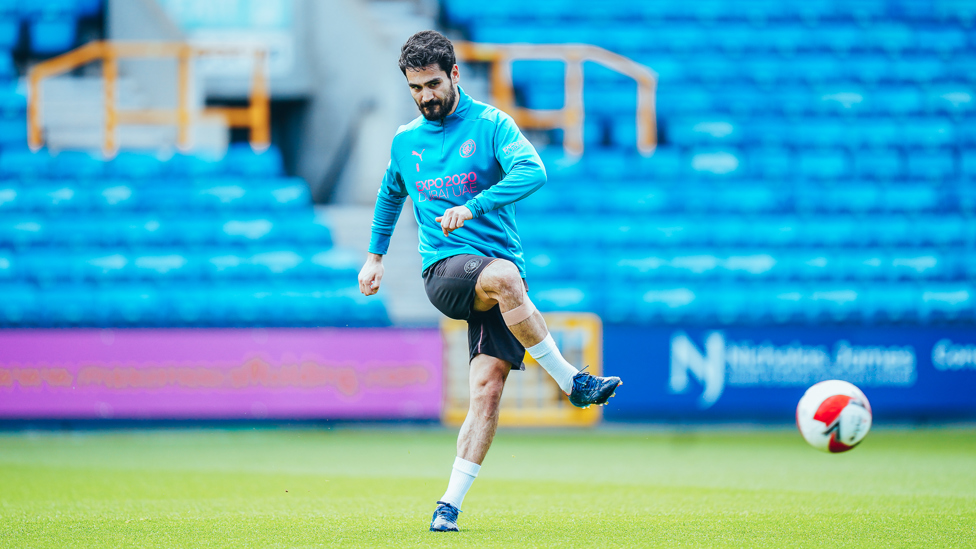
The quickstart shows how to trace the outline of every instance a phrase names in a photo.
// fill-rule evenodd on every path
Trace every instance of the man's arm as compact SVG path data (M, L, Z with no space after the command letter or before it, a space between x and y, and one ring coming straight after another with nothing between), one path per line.
M407 193L399 174L395 161L392 157L378 193L374 210L370 241L368 251L368 257L359 275L359 283L361 292L368 296L378 292L384 270L382 260L388 250L392 234L406 198Z
M533 146L525 139L509 115L501 114L495 134L494 153L497 160L506 174L503 179L491 187L483 191L467 202L465 206L471 213L473 217L478 217L488 212L520 200L534 193L546 183L547 178L544 166Z

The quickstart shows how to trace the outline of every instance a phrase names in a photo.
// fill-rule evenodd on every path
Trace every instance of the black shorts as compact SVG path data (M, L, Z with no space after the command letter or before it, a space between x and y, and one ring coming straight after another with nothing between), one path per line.
M525 349L505 323L498 305L487 311L482 312L473 310L476 294L475 289L479 275L495 258L466 254L462 254L443 259L427 268L423 273L426 292L431 303L444 314L452 319L467 320L468 326L469 360L480 354L484 354L512 363L512 370L524 370Z

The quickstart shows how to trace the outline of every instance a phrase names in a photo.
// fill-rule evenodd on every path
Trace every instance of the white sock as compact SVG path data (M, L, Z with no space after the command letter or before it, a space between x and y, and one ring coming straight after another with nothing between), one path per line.
M542 341L526 350L530 356L538 362L557 383L564 393L569 394L571 393L573 385L572 379L579 371L563 358L554 341L550 333Z
M460 509L463 500L478 474L482 466L466 460L460 457L456 457L447 490L444 495L440 500L451 504Z

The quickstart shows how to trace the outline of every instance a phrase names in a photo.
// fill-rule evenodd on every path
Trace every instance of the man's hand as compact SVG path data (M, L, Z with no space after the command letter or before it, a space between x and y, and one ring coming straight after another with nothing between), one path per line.
M473 219L473 215L467 207L463 206L456 206L445 211L444 215L436 218L435 221L441 223L442 229L445 236L447 236L453 231L463 226L465 221Z
M360 272L358 277L360 290L364 295L369 296L377 293L384 273L383 256L370 253L365 263Z

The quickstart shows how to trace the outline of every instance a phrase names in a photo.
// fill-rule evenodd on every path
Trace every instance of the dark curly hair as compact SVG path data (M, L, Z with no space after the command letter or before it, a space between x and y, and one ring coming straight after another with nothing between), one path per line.
M436 64L445 72L450 75L456 61L453 45L450 40L440 33L433 30L426 30L417 33L410 37L401 48L401 53L398 63L400 70L405 74L407 69L416 70Z

